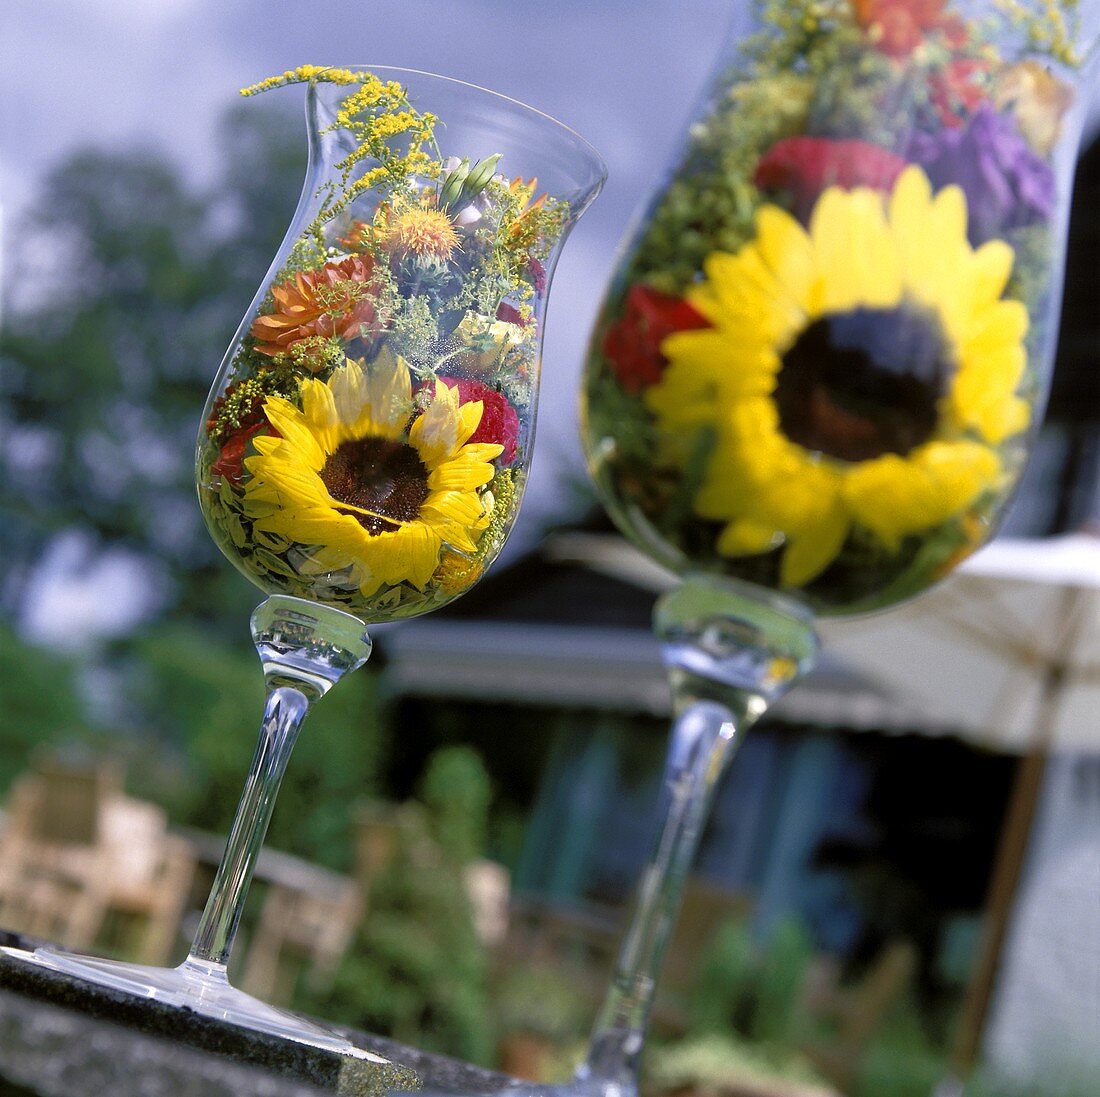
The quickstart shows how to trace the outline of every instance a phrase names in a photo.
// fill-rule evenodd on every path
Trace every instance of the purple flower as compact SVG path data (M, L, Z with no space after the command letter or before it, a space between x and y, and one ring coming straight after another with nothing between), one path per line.
M935 188L957 183L966 195L968 210L968 232L971 243L976 246L1005 232L1048 219L1052 214L1055 198L1055 177L1050 165L1034 152L1020 133L1011 117L1000 113L988 105L983 105L963 128L947 129L931 134L917 132L911 135L906 152L907 158L923 167Z

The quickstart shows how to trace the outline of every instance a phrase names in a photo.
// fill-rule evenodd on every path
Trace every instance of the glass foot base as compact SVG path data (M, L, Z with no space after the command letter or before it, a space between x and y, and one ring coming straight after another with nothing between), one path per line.
M386 1065L387 1060L355 1045L339 1033L263 1002L232 987L226 979L224 968L188 960L176 968L163 968L126 963L39 947L33 954L25 954L26 959L59 972L124 993L153 1000L263 1034L312 1046L344 1056Z

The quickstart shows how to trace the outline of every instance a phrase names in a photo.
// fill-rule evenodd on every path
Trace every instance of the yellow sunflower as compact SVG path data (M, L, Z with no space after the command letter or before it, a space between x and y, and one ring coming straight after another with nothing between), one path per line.
M476 400L460 406L457 390L437 381L431 405L415 419L410 372L404 360L385 349L367 367L350 359L325 382L309 379L303 382L301 410L282 397L267 397L264 412L278 435L254 439L258 455L244 461L250 475L244 503L257 531L278 534L309 549L311 573L337 571L352 566L363 597L371 596L382 586L408 582L422 590L437 567L444 544L461 553L473 553L490 516L478 490L492 480L495 470L490 462L502 452L501 445L468 442L480 423L484 405Z
M670 365L646 398L669 450L701 428L713 431L716 443L693 507L701 517L725 523L716 547L728 557L757 553L785 544L780 581L789 586L805 585L833 562L854 525L869 531L887 550L895 550L903 539L963 513L988 491L1002 488L1006 478L996 447L1028 426L1031 409L1018 392L1026 361L1027 310L1021 302L1001 299L1015 259L1011 246L995 239L973 250L966 239L966 197L953 185L934 193L924 172L912 166L903 172L887 200L871 189L830 187L819 197L806 230L781 208L765 204L756 215L756 238L735 254L713 253L704 264L705 278L686 295L712 327L672 334L660 346Z

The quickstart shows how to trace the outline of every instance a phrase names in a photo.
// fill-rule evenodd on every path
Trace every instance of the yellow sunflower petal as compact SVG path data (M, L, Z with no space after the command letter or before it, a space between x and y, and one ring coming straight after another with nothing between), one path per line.
M476 431L481 422L484 411L483 401L473 400L461 405L458 412L460 427L457 437L457 445L462 447Z
M813 295L812 310L816 316L826 312L840 312L850 310L862 304L863 280L854 257L853 219L849 214L850 194L839 187L828 187L817 200L811 218L810 227L819 279Z
M459 439L466 427L460 416L458 390L437 381L435 395L431 404L416 420L409 432L409 442L417 449L424 464L431 469L453 454L460 445Z
M719 331L704 329L674 333L662 341L661 351L673 364L659 383L675 385L683 377L692 387L699 383L718 384L725 399L765 394L772 390L780 362L773 347L747 331L742 339L737 331L727 327Z
M892 308L898 305L902 297L903 277L898 249L888 226L881 195L865 187L846 192L839 188L830 188L832 195L827 203L817 203L811 225L818 269L829 274L820 279L814 303L823 312L845 311L855 307Z
M1000 299L1010 278L1015 256L1013 248L1002 240L990 240L983 244L973 254L970 271L971 289L971 300L976 307Z
M490 462L504 450L499 444L478 444L465 446L454 456L438 464L429 474L427 482L429 489L443 491L472 491L490 482L495 474L495 468Z
M364 408L368 405L367 389L363 370L359 362L349 359L344 366L335 370L328 382L327 386L330 390L339 422L348 428L357 421Z
M326 454L331 454L340 443L340 419L332 389L325 383L310 379L303 383L301 389L303 415L319 445Z
M339 514L331 510L319 508L285 509L256 521L255 525L258 530L282 535L306 544L323 544L331 551L337 552L350 561L366 534L354 517Z
M384 533L369 539L359 559L372 575L391 585L405 581L421 589L426 585L438 564L442 543L437 533L426 524L411 523L392 533Z
M269 421L282 438L294 451L305 466L316 471L322 468L326 456L301 411L285 400L279 397L270 397L265 402L265 413Z
M937 192L929 210L928 227L938 241L950 243L960 242L966 238L967 224L967 206L965 194L960 186L952 183Z
M888 200L866 188L828 188L816 202L807 232L775 207L763 206L756 219L756 237L735 254L715 253L704 262L704 278L687 296L711 322L711 329L676 333L661 343L668 364L660 382L646 390L645 401L660 436L661 460L685 462L709 434L716 443L692 505L697 516L722 523L718 550L730 556L767 550L779 537L787 540L781 563L782 582L797 587L813 580L837 557L854 524L873 535L887 551L896 551L904 538L966 513L984 493L1004 488L1000 458L993 447L1028 427L1030 407L1019 391L1024 379L1028 313L1022 302L1003 299L1015 259L1011 247L999 240L973 250L967 239L966 197L957 186L934 191L925 173L915 165L901 173ZM790 317L800 311L800 331L825 313L903 309L905 323L923 314L931 337L942 335L941 359L954 366L927 442L908 453L852 460L838 443L838 453L810 451L784 434L776 397L790 343ZM843 430L827 403L819 411L827 450L829 430Z
M780 532L773 528L750 519L738 519L727 524L720 535L716 544L717 551L722 555L729 556L756 555L767 551L775 545Z
M465 492L435 492L427 499L421 509L421 518L433 527L440 536L461 551L470 552L475 551L476 543L471 536L471 531L477 531L487 525L488 519L483 503L478 496Z
M367 402L364 415L369 415L369 420L361 417L357 424L357 429L369 429L383 437L395 439L401 436L412 410L411 372L406 362L386 345L367 369L365 385Z
M962 353L977 355L1001 345L1021 343L1028 330L1029 320L1027 308L1022 302L1014 300L1000 300L987 305L974 316L965 340L961 347Z
M304 505L326 505L330 500L327 490L317 474L302 461L282 459L278 454L269 457L259 456L245 459L244 465L251 475L251 480L246 486L245 494L246 502L262 487L266 487L269 491L278 493L279 498L289 503ZM283 449L287 445L284 438Z
M845 479L844 493L855 520L873 531L888 547L896 549L905 535L929 528L959 514L973 503L979 494L995 484L1001 465L995 453L986 446L968 442L932 442L913 452L907 459L891 454L855 467Z
M282 438L266 435L262 435L253 438L252 443L257 453L266 456L271 454L278 449L282 442Z
M848 535L851 522L841 506L836 506L814 526L812 532L799 534L791 539L784 550L780 566L780 583L789 587L801 587L819 576L835 559Z
M768 204L761 207L756 214L757 246L764 261L775 275L776 279L804 314L811 308L813 290L818 274L814 249L810 238L795 218L777 206Z
M482 404L459 407L457 391L439 384L433 404L414 426L418 448L405 433L412 411L411 374L405 361L385 350L367 366L353 360L334 370L328 381L306 380L301 388L302 410L281 397L268 397L263 407L278 435L257 439L256 455L246 459L245 509L258 531L277 534L303 547L299 573L309 579L328 571L352 568L362 596L370 597L386 586L407 583L423 589L437 568L443 539L470 554L489 521L478 490L495 476L492 461L502 453L501 445L466 441L481 421ZM345 465L334 478L322 479L329 456L345 443L368 443L363 453L369 456L372 439L407 446L418 456L412 467L422 466L427 496L410 518L399 506L390 524L379 531L377 520L364 527L368 515L390 521L388 508L396 505L383 490L377 503L361 505L378 485L348 485ZM393 456L392 446L376 451Z
M919 167L911 166L903 170L896 181L888 203L888 216L892 232L901 247L903 260L908 262L926 246L935 243L926 239L926 224L930 211L932 196L932 188L927 176Z

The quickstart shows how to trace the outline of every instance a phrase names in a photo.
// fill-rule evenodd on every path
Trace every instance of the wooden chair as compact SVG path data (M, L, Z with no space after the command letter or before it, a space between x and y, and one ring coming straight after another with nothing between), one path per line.
M803 986L800 1008L808 1018L826 1021L833 1027L833 1039L808 1042L800 1049L819 1071L843 1092L851 1092L867 1049L875 1032L910 983L916 966L917 955L915 947L909 941L897 940L886 945L871 968L860 982L850 987L841 987L839 965L833 958L823 957L810 968Z
M240 984L242 989L268 1002L285 1003L290 1001L299 982L303 980L314 991L322 989L331 979L350 945L364 910L363 893L354 879L301 862L301 880L296 882L284 879L269 883L258 925L249 943Z
M196 865L195 852L187 840L168 833L166 813L157 805L119 795L109 798L101 810L100 833L110 861L108 912L139 922L140 930L136 944L131 950L136 961L155 965L165 965L171 960L187 905Z
M34 771L17 780L10 793L7 819L0 840L0 924L77 949L91 949L100 931L107 911L110 886L110 856L103 843L100 827L101 806L121 785L121 775L117 768L106 764L95 767L70 766L51 758L41 760Z

